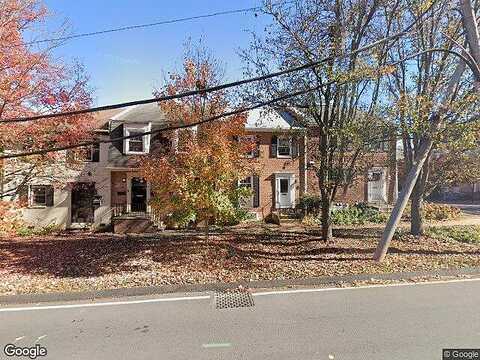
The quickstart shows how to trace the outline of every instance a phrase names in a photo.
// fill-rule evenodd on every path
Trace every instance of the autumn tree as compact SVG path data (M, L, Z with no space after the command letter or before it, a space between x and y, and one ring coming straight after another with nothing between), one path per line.
M405 162L405 172L409 173L415 163L417 155L430 131L431 114L439 108L446 89L457 67L458 57L451 52L458 51L457 43L462 42L463 30L461 17L456 10L457 3L449 2L437 2L426 13L425 19L416 23L415 31L399 40L391 49L388 55L392 61L398 61L398 65L388 78L387 89L392 101L391 114L398 125L402 140ZM475 146L475 139L471 137L475 132L475 126L462 126L462 121L472 115L478 108L478 96L471 92L471 77L465 74L457 86L448 103L449 111L445 115L448 119L443 130L435 135L436 139L435 144L428 153L411 196L411 233L418 236L424 232L424 221L422 213L423 202L428 192L430 171L434 165L431 161L438 162L454 154L456 150L462 152ZM405 23L412 22L419 14L418 6L411 5L398 12L393 25L396 31L401 29Z
M359 169L358 164L364 153L388 136L388 126L384 126L382 111L379 101L381 97L380 84L383 75L391 71L385 55L389 44L384 42L366 51L359 51L363 47L391 34L395 12L401 5L400 1L387 2L367 1L296 0L283 3L264 1L264 12L273 18L273 25L265 27L265 32L254 34L251 46L242 53L248 74L262 75L277 69L284 69L326 59L319 65L267 81L259 82L258 86L247 89L246 97L254 102L260 97L274 97L300 90L310 91L306 95L297 97L279 104L296 111L302 124L307 130L309 138L313 139L309 151L315 162L314 166L321 198L321 217L323 237L326 241L332 240L331 208L338 191L354 181Z
M456 124L456 126L450 126L443 135L443 141L439 141L435 146L435 150L429 161L428 178L425 188L425 197L426 197L453 186L463 184L472 184L480 182L480 123L476 122L465 124Z
M77 62L70 64L64 63L53 57L52 50L58 43L48 41L48 47L41 48L27 41L27 33L29 39L38 35L48 14L44 5L37 0L5 0L1 2L0 21L0 119L4 119L88 108L92 101L88 80L82 65ZM94 118L89 115L82 115L39 120L30 122L6 123L0 124L0 154L30 149L39 149L76 143L82 140L91 139L95 123ZM68 166L63 152L55 152L39 156L19 158L2 163L3 186L1 197L14 196L32 179L45 176L52 182L64 180L64 171L49 171L52 164Z
M163 217L180 225L205 223L207 230L209 224L217 222L223 223L233 221L238 210L240 197L248 196L248 191L237 186L237 182L251 173L253 163L244 156L254 145L244 136L245 115L236 115L169 134L173 144L172 150L165 152L155 152L142 160L142 170L145 177L152 185L153 195L151 202L152 208ZM204 50L197 50L186 55L182 72L171 73L165 86L155 92L155 96L170 95L196 89L200 89L218 85L221 73L219 64ZM226 111L229 105L224 93L216 92L169 101L160 102L159 106L165 114L168 124L193 124Z

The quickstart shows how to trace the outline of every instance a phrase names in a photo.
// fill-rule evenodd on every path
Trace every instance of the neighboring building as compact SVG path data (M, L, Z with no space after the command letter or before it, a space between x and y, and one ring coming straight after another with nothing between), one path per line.
M452 202L458 201L459 202L480 202L480 182L475 183L471 183L459 184L439 189L429 197L433 200Z
M141 177L136 162L139 155L172 148L174 143L160 134L153 136L148 135L140 139L124 139L90 148L82 170L65 172L67 180L60 188L55 187L44 178L29 182L24 195L28 201L28 206L22 210L24 220L35 226L43 226L54 223L70 228L78 228L113 224L117 232L136 232L147 231L157 220L152 213L149 204L151 193L150 184ZM253 191L252 199L246 199L245 205L261 219L276 210L295 208L301 196L306 193L318 193L318 181L307 165L310 160L306 147L308 139L302 128L295 123L295 118L290 112L268 109L249 111L246 126L247 136L254 136L258 145L256 150L246 155L255 159L259 167L255 173L239 182L240 186L250 187ZM383 148L369 155L370 167L347 191L339 191L338 201L350 202L357 201L384 203L394 201L396 194L396 166L387 166L389 154ZM122 111L103 112L100 120L102 125L97 132L98 139L114 139L159 128L165 124L165 119L157 103L126 108ZM62 171L58 168L51 171Z

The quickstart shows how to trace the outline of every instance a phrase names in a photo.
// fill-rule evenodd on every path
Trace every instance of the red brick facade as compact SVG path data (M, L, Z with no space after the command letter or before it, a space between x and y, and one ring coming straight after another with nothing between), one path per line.
M258 206L250 209L257 213L259 218L263 218L276 209L276 183L275 179L277 174L291 174L294 176L295 204L297 204L298 200L305 190L305 171L301 170L305 168L305 156L303 138L302 136L292 139L292 148L294 148L292 156L284 158L278 157L275 150L275 146L272 146L272 137L282 136L283 134L263 131L250 131L248 133L256 136L258 144L258 150L256 160L258 164L256 171L259 178L258 201Z
M297 136L294 141L296 149L292 157L288 158L278 158L271 140L282 134L266 131L248 131L258 138L258 156L256 160L258 164L257 173L259 177L258 200L258 205L250 209L257 213L259 218L263 218L277 209L276 202L277 191L275 177L282 174L293 174L295 179L294 185L295 191L295 206L300 198L304 193L319 194L318 179L313 169L307 169L306 164L313 160L305 151L308 145L304 136ZM395 144L391 143L389 147L392 151L381 150L368 153L362 157L363 169L348 188L340 188L337 193L336 201L344 203L369 202L368 191L368 178L369 170L376 169L385 172L385 190L387 203L395 202L397 189L397 173L395 153ZM289 134L285 131L284 135Z

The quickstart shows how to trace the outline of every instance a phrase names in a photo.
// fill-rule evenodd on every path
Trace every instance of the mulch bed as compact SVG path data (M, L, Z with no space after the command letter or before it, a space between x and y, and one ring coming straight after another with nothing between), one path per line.
M303 278L330 275L343 275L359 273L380 273L480 266L480 246L455 242L441 241L426 237L419 238L405 236L392 242L387 259L382 263L376 263L371 258L381 233L379 228L335 229L335 244L325 245L317 232L300 230L286 232L264 227L249 229L233 229L226 233L212 234L207 241L204 234L179 232L140 236L123 236L108 234L93 234L79 233L27 238L0 238L0 295L109 289L124 287L181 284Z

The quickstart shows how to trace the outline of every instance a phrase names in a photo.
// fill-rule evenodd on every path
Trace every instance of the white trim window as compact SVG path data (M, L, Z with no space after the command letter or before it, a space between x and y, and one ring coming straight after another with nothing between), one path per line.
M98 144L92 144L94 145L90 145L85 148L85 156L84 161L89 162L99 162L100 152L100 145Z
M245 187L251 189L252 189L253 183L253 177L251 176L249 176L243 179L239 180L239 187Z
M254 203L253 182L253 176L249 176L245 178L238 181L238 186L241 187L246 188L252 191L252 195L245 198L241 199L240 204L243 208L244 207L248 208L253 207Z
M53 206L53 194L54 190L52 185L29 185L28 190L28 203L30 207L46 207Z
M280 158L288 158L292 157L292 139L288 137L280 137L280 135L277 139L277 157Z
M138 154L148 154L150 149L150 135L146 135L142 137L124 139L124 153L127 154L137 155ZM128 136L140 134L151 131L151 124L124 124L124 136Z
M253 135L245 135L240 138L240 140L245 141L245 142L255 144L253 145L251 150L245 153L245 157L248 158L254 158L259 156L259 146L257 136Z

